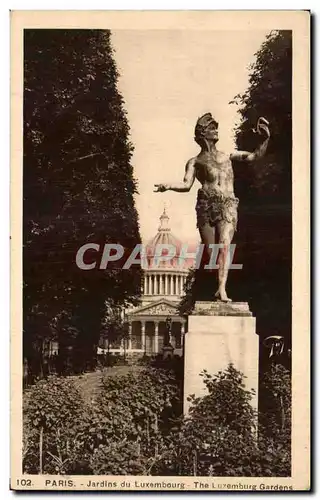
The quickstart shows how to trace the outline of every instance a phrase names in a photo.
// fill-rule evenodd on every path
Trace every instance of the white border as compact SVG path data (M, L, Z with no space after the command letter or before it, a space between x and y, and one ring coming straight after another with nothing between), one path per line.
M9 181L9 173L8 122L2 118L1 122L2 158L3 162L1 173L0 189L2 189L0 196L0 206L2 218L2 229L1 233L2 241L0 248L2 259L4 264L0 282L0 292L1 322L3 338L1 371L2 369L1 388L6 387L1 393L2 400L8 402L9 398L8 386L7 382L9 369L8 354L8 331L9 327L8 312L9 302L8 298L9 266L6 265L9 259L9 247L8 243L9 227L8 219L9 203L8 187ZM43 9L43 3L39 1L30 2L18 1L9 3L3 0L0 8L1 16L1 51L2 57L1 66L3 73L0 96L2 100L2 114L9 118L9 109L8 102L9 88L7 76L9 72L9 22L8 9ZM109 1L108 3L102 1L92 0L89 5L93 9L140 9L151 9L148 2ZM153 2L153 9L207 9L212 8L211 2L207 1L192 2L188 1L181 2L164 0L161 2L157 1ZM279 8L286 9L307 9L303 2L293 1L289 3L269 0L264 6L259 3L259 9L275 9ZM1 494L2 499L8 492L8 479L9 473L7 456L2 453L1 458ZM2 433L1 437L2 449L8 450L8 412L2 412L1 429ZM65 2L60 0L53 2L46 2L46 10L57 9L65 10ZM215 4L215 8L234 9L239 8L239 3L225 0L222 5ZM245 9L257 9L258 5L254 2L242 2L241 7ZM79 2L69 1L67 10L79 8ZM308 7L317 12L317 4L314 0ZM316 61L318 61L319 50L317 36L316 39ZM320 111L318 104L316 112ZM316 213L319 214L319 206ZM315 177L318 183L318 176ZM318 278L318 268L316 275Z

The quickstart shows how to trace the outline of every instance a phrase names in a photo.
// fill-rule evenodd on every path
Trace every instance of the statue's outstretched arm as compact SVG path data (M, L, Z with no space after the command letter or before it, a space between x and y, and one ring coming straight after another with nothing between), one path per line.
M154 192L163 192L168 190L172 190L178 192L186 192L190 191L195 179L195 158L193 158L188 161L186 165L184 178L182 182L173 184L169 183L163 184L154 184L155 189Z
M269 126L269 122L264 118L260 117L257 124L257 129L253 131L264 137L262 143L256 148L254 152L240 151L236 151L230 154L230 159L232 160L248 162L249 163L255 161L263 156L266 152L270 136Z

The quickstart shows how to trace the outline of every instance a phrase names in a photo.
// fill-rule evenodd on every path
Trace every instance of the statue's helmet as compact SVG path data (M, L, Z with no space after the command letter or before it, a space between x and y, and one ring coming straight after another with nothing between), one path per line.
M198 143L202 141L206 136L206 132L209 126L213 123L216 128L218 127L218 122L215 120L210 112L203 114L200 118L198 118L195 128L195 141Z

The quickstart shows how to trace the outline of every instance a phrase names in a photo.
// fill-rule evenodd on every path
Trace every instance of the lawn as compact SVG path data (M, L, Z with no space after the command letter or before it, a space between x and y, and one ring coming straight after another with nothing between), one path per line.
M117 366L105 368L101 370L97 370L93 372L90 372L79 375L70 376L69 378L73 380L76 386L82 394L85 400L92 403L99 388L100 381L102 376L121 376L126 375L129 373L137 373L143 369L143 366L135 365L127 366L126 364L121 366Z

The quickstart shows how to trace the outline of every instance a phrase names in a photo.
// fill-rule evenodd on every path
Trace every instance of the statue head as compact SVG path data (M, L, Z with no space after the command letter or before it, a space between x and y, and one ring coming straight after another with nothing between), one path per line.
M211 113L206 113L198 119L196 124L195 131L195 140L201 147L205 140L212 141L216 143L218 140L218 123L213 117Z

